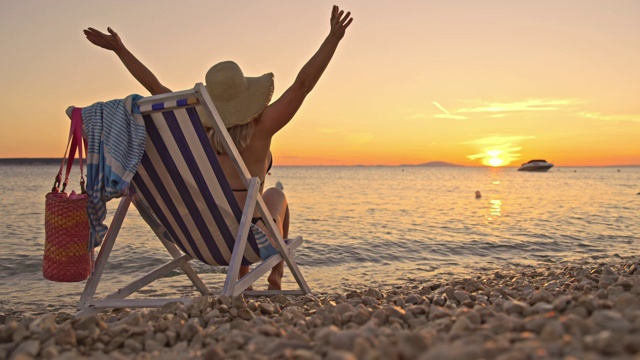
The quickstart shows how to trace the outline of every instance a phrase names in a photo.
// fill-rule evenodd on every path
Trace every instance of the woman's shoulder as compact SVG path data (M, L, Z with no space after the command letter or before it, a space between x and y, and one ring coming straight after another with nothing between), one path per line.
M271 127L269 123L269 118L265 117L261 115L254 120L254 129L251 142L253 143L255 139L256 143L265 143L265 142L270 144L270 142L274 134L271 130Z

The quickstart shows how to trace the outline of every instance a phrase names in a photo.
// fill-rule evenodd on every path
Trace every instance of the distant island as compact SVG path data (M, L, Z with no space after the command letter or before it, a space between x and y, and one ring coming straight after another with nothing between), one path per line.
M43 165L55 164L59 165L63 158L0 158L0 164L21 165L36 165L45 164ZM77 158L76 161L77 163Z

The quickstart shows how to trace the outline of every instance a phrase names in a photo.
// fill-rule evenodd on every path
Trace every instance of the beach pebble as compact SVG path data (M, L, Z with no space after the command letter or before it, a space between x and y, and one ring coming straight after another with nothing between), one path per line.
M180 339L182 340L189 341L195 336L202 331L201 323L198 318L189 319L180 332Z
M627 292L622 294L615 299L613 303L614 304L614 308L620 311L629 311L640 310L640 296Z
M16 359L18 355L25 356L35 357L40 351L40 342L37 340L26 340L19 344L17 348L13 351L10 358Z
M364 293L363 297L368 297L372 298L376 300L381 300L383 296L381 291L378 289L370 288L369 287L365 293Z
M432 303L437 306L444 306L446 301L445 300L444 298L438 295L435 297L434 298Z
M584 340L585 346L589 349L597 350L597 351L606 355L614 355L618 354L622 352L624 347L623 343L619 340L619 335L611 331L607 330L585 336Z
M290 357L291 359L300 360L320 360L321 356L315 353L311 350L305 349L295 349L290 353Z
M564 295L555 299L551 304L554 310L558 312L562 312L566 310L572 301L573 301L572 296L568 295Z
M235 307L239 309L245 308L247 307L247 303L246 302L243 294L239 294L239 295L233 297L231 306Z
M347 303L340 303L342 304L338 304L335 308L335 312L343 316L349 314L355 313L355 309L351 304Z
M250 310L247 308L243 308L238 311L238 316L242 319L248 321L252 320L255 318L255 314Z
M132 339L126 339L123 344L124 348L129 350L134 353L138 353L142 351L143 349L143 345L139 342Z
M292 307L288 307L284 308L280 315L283 318L288 322L296 322L305 318L304 312L303 311L300 307L296 306L290 306Z
M46 359L52 359L57 358L60 354L56 347L54 346L48 346L41 350L40 354L41 358Z
M77 341L76 334L70 322L67 322L58 327L57 331L54 337L56 345L65 346L69 346L74 347L77 345Z
M554 301L554 296L549 292L545 290L535 291L529 298L529 303L530 305L534 305L540 302L551 303Z
M260 303L258 306L259 309L262 314L270 315L274 313L274 307L272 304L266 303Z
M529 315L530 311L530 306L525 302L514 300L509 300L504 303L503 308L506 314L515 315L525 316Z
M357 357L351 352L339 350L333 350L328 353L328 354L325 359L326 360L357 360Z
M475 325L466 317L461 317L457 319L453 325L450 330L450 334L452 335L456 335L470 331L474 329Z
M44 313L34 316L8 310L3 313L6 323L0 326L0 359L73 359L81 357L100 359L273 359L431 359L601 359L608 358L635 359L640 353L640 274L637 259L616 262L517 269L502 268L491 275L471 278L438 280L427 283L415 280L388 288L351 289L342 294L326 294L299 296L284 295L256 298L237 296L199 297L187 306L175 301L155 310L119 310L77 319Z
M372 297L368 296L365 296L361 298L361 301L363 305L368 306L376 305L379 303L378 300L377 300Z
M413 294L410 294L404 299L406 303L415 305L420 304L424 302L424 300L421 296L411 293Z
M456 290L455 290L453 295L455 299L461 303L462 303L466 301L470 301L470 296L466 291Z
M170 302L165 304L161 309L162 313L165 314L174 314L178 312L180 310L184 309L184 304L181 302L175 301L177 302Z
M286 305L289 301L287 297L285 295L279 294L280 295L276 295L271 298L272 302L282 305Z
M389 316L389 317L394 318L399 318L403 317L406 313L406 311L402 308L397 306L389 305L384 308Z
M554 341L560 339L564 334L564 328L562 324L559 320L555 319L551 319L544 324L540 332L540 339L547 341Z
M398 346L401 358L406 359L416 359L424 352L429 348L429 344L425 336L420 333L414 332L404 332L398 335L399 339Z
M627 332L631 330L632 326L630 322L618 312L610 310L596 310L592 315L587 321L596 331L605 330L620 332Z

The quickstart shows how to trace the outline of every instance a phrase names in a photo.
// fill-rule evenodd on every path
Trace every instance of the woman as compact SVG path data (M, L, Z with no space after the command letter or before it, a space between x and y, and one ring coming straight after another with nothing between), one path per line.
M245 77L237 64L229 61L214 65L208 72L205 78L208 91L235 143L251 175L259 177L263 182L272 162L270 148L272 137L291 120L326 68L352 20L350 13L333 6L330 19L330 31L318 50L302 68L291 86L275 101L269 104L273 90L273 77L271 73L256 77ZM171 90L162 84L152 72L127 49L116 32L108 28L109 35L92 28L83 31L87 39L95 45L114 52L133 76L153 95L171 92ZM271 188L263 192L263 198L283 237L288 238L289 212L286 198L281 189ZM219 161L240 205L246 200L246 190L229 157L221 146L212 130L208 130ZM281 290L281 281L285 264L281 261L272 270L268 278L269 290ZM259 220L254 223L266 233L266 225ZM240 274L241 278L249 271L249 267L241 267ZM275 246L275 239L270 239L271 244Z

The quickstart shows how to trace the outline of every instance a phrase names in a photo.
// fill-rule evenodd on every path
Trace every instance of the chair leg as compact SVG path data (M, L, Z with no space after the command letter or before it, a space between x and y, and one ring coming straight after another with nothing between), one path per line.
M110 225L100 250L93 270L86 284L78 305L79 310L85 309L89 306L87 304L93 299L105 267L108 261L109 256L112 250L118 234L120 230L131 201L128 197L123 197L121 200Z
M308 286L306 288L298 282L301 290L260 290L242 291L269 271L279 262L283 260L282 253L271 257L259 264L253 270L238 281L237 286L234 291L229 294L231 297L242 293L251 296L268 296L280 294L293 295L305 295L310 293ZM302 237L299 237L290 239L290 242L287 246L286 254L290 254L303 243ZM306 286L306 281L302 283ZM299 273L299 270L296 266L296 269ZM295 274L294 270L290 271ZM292 262L295 263L292 258Z
M222 294L230 296L236 292L236 287L238 284L238 275L247 241L248 236L251 223L251 217L254 211L259 189L259 178L252 178L249 185L243 213L236 236L234 246L228 268L226 279L222 290Z
M145 286L172 271L188 261L189 257L188 255L183 255L158 267L144 276L132 282L128 285L105 297L105 299L123 299L139 290Z

